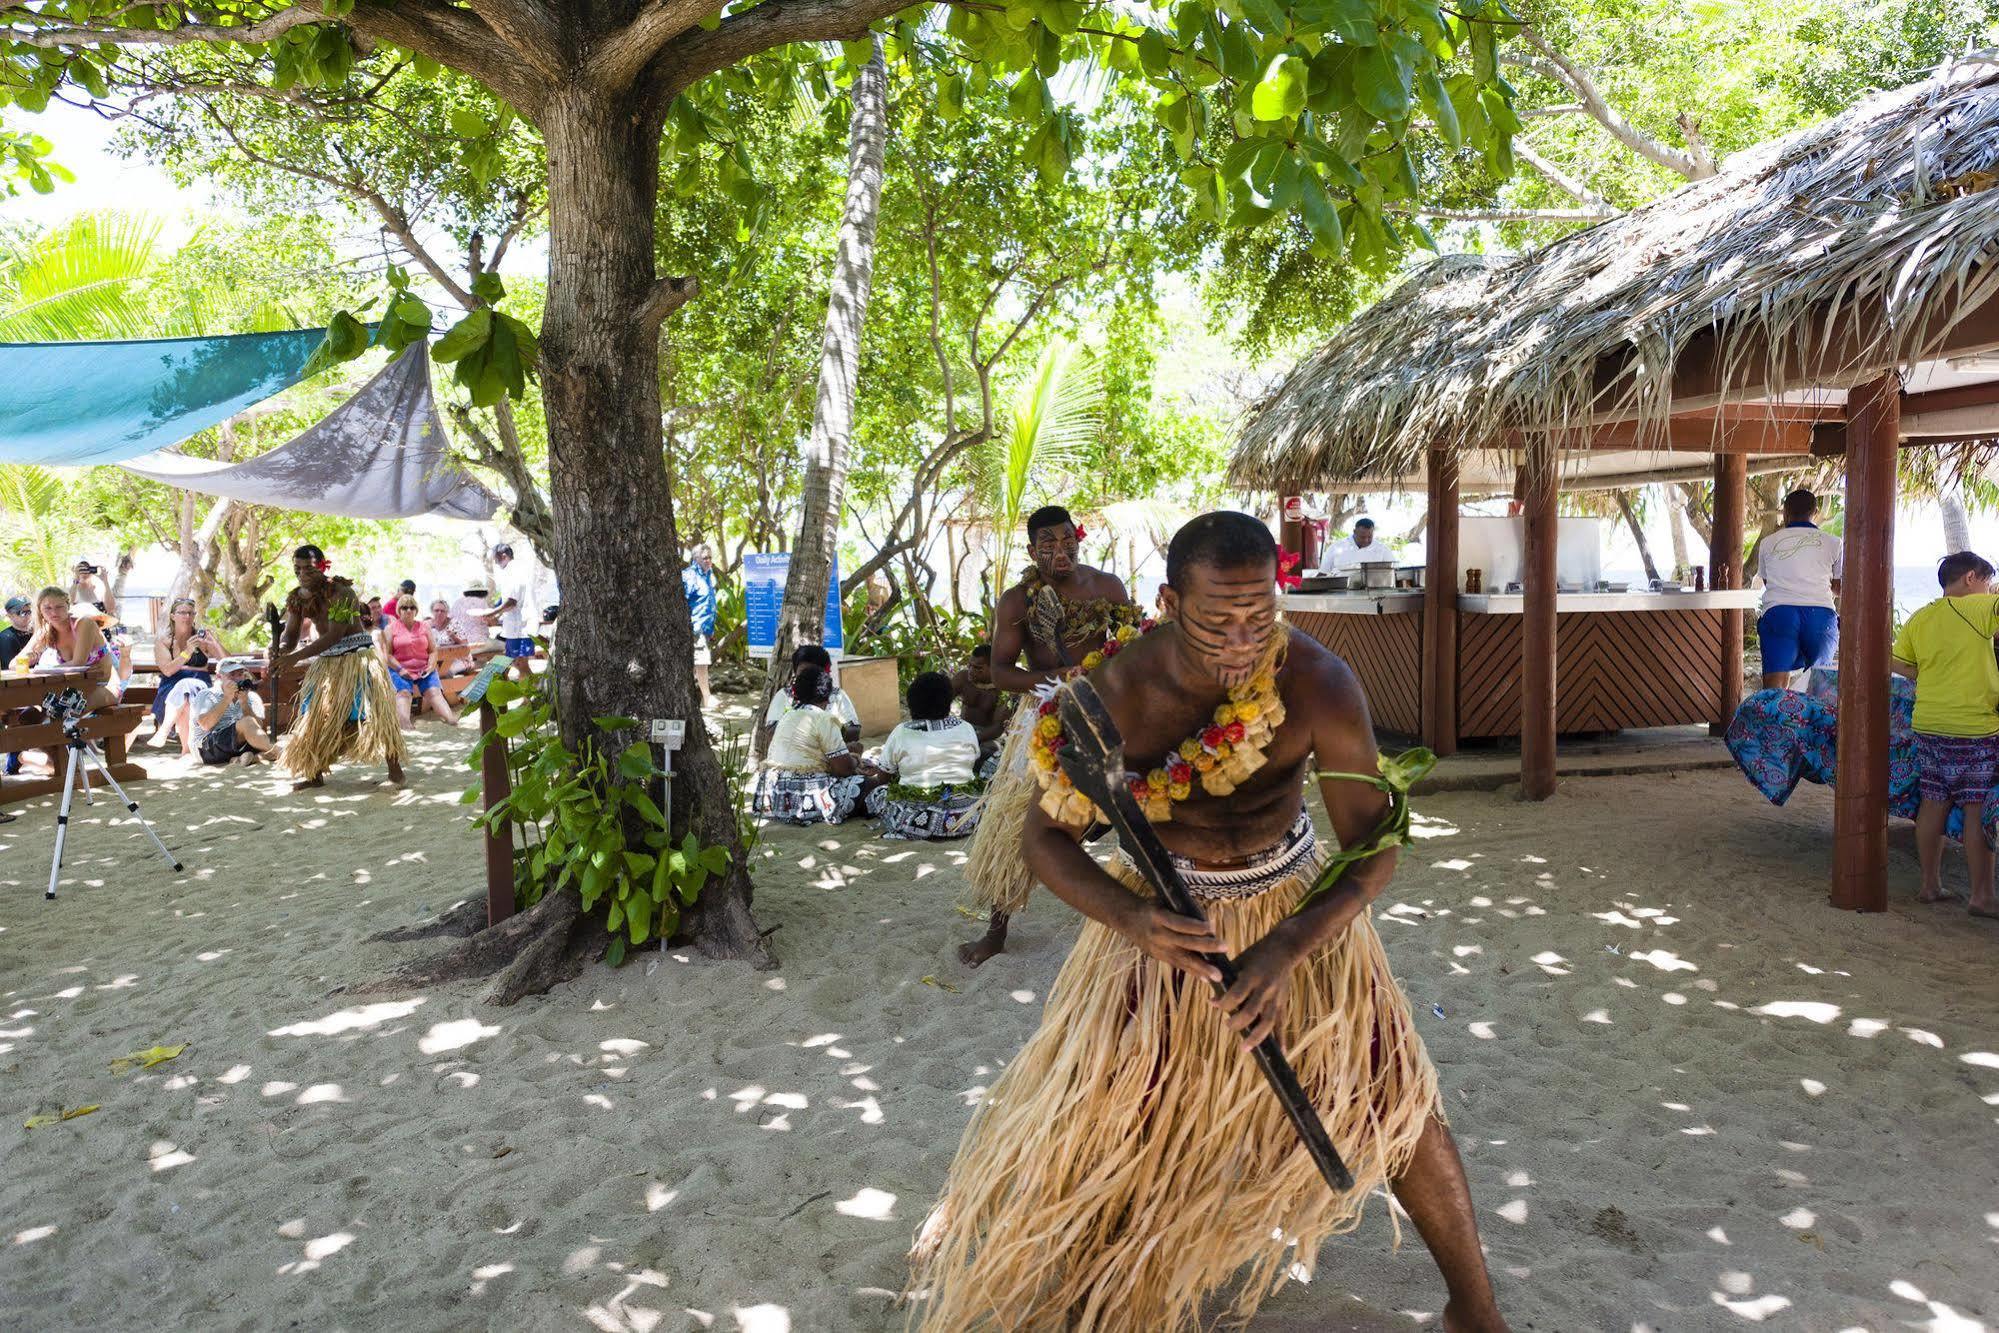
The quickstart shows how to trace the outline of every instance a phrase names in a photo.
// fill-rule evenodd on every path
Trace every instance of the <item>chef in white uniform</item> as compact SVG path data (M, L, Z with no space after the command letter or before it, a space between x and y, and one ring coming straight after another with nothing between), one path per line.
M1375 525L1373 519L1362 517L1355 522L1351 535L1329 544L1322 553L1318 567L1320 574L1350 573L1366 562L1393 559L1386 549L1375 546Z

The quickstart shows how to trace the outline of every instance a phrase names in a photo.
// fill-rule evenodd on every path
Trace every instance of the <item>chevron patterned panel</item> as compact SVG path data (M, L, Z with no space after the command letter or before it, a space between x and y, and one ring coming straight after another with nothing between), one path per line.
M1722 649L1720 610L1663 610L1646 612L1568 613L1557 617L1557 730L1564 734L1711 722L1719 714ZM1467 614L1460 617L1459 692L1461 737L1510 737L1519 735L1521 644L1524 616Z
M1420 730L1420 687L1421 615L1408 613L1375 615L1289 613L1290 621L1351 665L1363 687L1375 728L1414 737Z

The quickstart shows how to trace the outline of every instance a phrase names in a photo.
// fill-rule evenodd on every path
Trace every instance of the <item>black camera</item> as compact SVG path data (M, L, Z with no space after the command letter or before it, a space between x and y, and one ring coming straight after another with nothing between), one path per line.
M43 710L49 719L58 723L67 731L73 728L88 712L88 701L80 691L72 687L59 692L46 694L43 701Z
M208 668L210 660L207 654L202 649L195 649L187 656L186 663L188 669L197 670Z

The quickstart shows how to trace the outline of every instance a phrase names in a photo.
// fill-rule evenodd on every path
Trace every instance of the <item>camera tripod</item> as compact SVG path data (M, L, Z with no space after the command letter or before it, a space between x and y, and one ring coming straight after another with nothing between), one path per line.
M176 873L183 871L184 866L167 847L140 812L138 804L132 800L110 772L92 742L81 736L80 717L71 717L63 725L66 746L69 752L65 782L59 809L52 862L45 900L54 900L62 863L67 830L73 799L80 787L88 804L91 800L87 767L95 770L139 823L155 847Z

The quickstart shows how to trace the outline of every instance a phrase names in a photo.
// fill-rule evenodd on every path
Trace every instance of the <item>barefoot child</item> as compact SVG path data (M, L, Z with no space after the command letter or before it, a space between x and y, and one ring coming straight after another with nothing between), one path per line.
M1892 649L1894 671L1917 682L1913 721L1918 757L1920 802L1916 826L1922 880L1919 902L1942 900L1941 867L1946 820L1953 804L1963 808L1965 850L1970 887L1969 911L1976 916L1999 917L1999 902L1995 902L1992 851L1982 835L1983 806L1999 774L1999 660L1995 660L1995 635L1999 635L1999 596L1990 591L1995 567L1973 552L1957 552L1939 561L1938 578L1944 595L1912 614L1897 636Z

